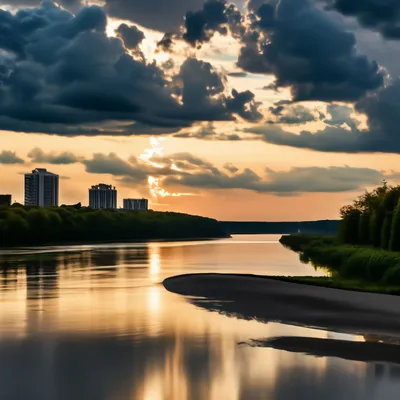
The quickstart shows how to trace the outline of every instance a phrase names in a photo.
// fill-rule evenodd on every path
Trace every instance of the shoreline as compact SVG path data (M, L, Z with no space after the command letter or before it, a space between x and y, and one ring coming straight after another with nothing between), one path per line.
M198 307L241 318L258 320L262 322L277 322L353 334L369 334L387 336L400 337L400 297L383 294L360 292L315 286L272 279L267 276L228 274L189 274L168 278L163 281L163 285L168 291L188 297L189 301Z
M65 247L72 246L84 246L114 244L133 244L154 243L161 242L159 243L172 242L188 242L211 241L215 241L225 239L229 239L233 237L230 235L226 236L218 237L195 238L157 239L137 239L133 241L124 240L96 241L74 242L49 243L37 245L17 246L0 247L0 257L4 251L10 252L14 250L31 250L39 248ZM12 255L11 253L8 255Z

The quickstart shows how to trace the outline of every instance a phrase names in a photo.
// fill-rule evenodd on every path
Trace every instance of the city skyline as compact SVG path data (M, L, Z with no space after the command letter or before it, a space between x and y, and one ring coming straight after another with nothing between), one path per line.
M69 205L59 200L59 175L49 171L44 168L34 168L31 173L24 173L24 202L19 202L13 198L13 194L0 193L0 198L2 205L18 203L27 206L36 206L45 207L58 206L62 204ZM103 183L89 186L89 196L83 201L78 202L82 204L95 209L113 209L148 210L149 200L143 197L137 198L123 198L119 204L117 194L118 190L115 186ZM96 192L103 192L108 191L112 193L111 197L106 199L100 198ZM47 189L48 193L46 198L45 193Z
M168 9L169 18L160 18L151 12L162 4L135 12L133 2L120 2L112 7L83 7L64 2L66 10L49 2L40 5L38 0L25 13L16 13L28 3L21 1L4 2L5 15L19 27L21 15L45 16L46 25L39 30L10 32L11 37L20 38L23 49L7 45L0 57L8 72L1 78L5 101L0 123L0 171L2 192L12 193L15 201L22 203L24 194L19 175L27 168L38 166L51 170L56 168L60 176L60 200L69 205L87 198L87 189L95 182L105 181L117 187L121 198L150 198L153 208L207 216L223 220L259 220L284 221L338 218L340 206L386 179L392 185L400 182L397 130L400 63L400 41L388 37L380 24L365 27L356 9L353 16L342 16L340 6L329 11L313 0L280 0L280 9L269 4L271 13L258 11L262 1L239 1L208 0L207 5L220 17L216 26L207 23L207 13L201 0L179 1ZM194 19L183 19L187 10L205 21L200 31L193 30ZM282 22L268 29L268 15ZM301 43L318 36L305 49ZM60 46L60 52L52 52L53 46ZM294 48L287 48L283 43L293 43ZM60 20L69 21L63 29Z

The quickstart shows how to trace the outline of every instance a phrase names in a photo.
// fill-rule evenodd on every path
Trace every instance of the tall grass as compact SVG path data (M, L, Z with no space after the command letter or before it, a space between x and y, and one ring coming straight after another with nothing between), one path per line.
M326 266L340 278L349 279L361 279L365 281L389 285L395 285L400 284L400 253L368 247L338 244L334 238L326 237L314 237L303 235L295 235L291 236L283 236L280 242L291 249L301 253L303 259L308 258L313 264Z

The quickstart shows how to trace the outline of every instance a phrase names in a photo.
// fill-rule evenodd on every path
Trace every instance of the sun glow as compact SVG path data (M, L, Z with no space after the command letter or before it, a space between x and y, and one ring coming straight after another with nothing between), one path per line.
M167 168L179 172L183 171L173 162L169 160L165 161L153 160L153 157L163 158L163 147L161 144L166 138L162 138L150 137L150 143L151 147L146 150L138 157L149 165L158 169ZM167 178L163 177L150 175L148 178L148 183L149 191L152 197L156 198L174 197L178 197L192 195L191 193L180 193L170 192L163 188L162 183Z

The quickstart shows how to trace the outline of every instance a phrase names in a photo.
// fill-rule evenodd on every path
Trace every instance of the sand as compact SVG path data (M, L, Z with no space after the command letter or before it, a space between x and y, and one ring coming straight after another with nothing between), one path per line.
M340 290L279 281L260 276L250 275L206 274L191 274L178 276L166 279L163 283L168 291L182 295L190 296L189 301L198 306L211 310L247 319L255 319L265 322L272 321L349 333L377 335L392 337L400 337L400 296L395 296Z

